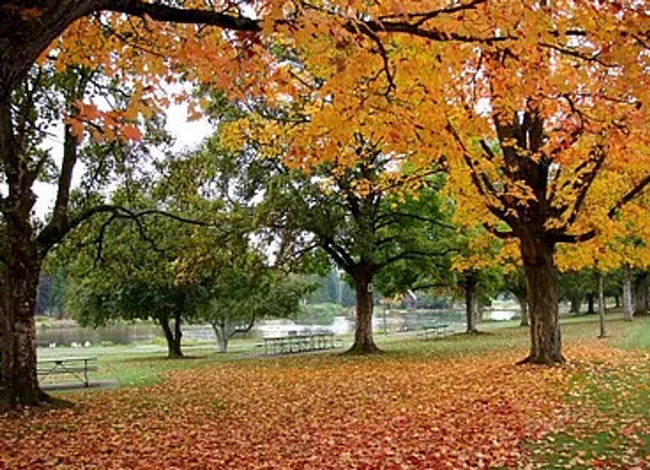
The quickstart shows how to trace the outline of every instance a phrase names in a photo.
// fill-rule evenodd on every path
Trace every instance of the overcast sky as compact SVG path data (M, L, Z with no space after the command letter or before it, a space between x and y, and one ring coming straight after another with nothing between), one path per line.
M212 128L206 120L188 122L186 106L182 105L174 105L169 108L167 115L167 129L175 139L175 144L172 150L180 150L196 147L204 139L211 134ZM38 218L43 219L46 214L51 210L56 194L56 190L55 185L37 182L34 188L37 197L37 201L35 207L35 212ZM47 146L51 148L56 161L60 164L63 144L63 136L58 137L48 142ZM78 164L75 174L75 179L77 182L82 170Z

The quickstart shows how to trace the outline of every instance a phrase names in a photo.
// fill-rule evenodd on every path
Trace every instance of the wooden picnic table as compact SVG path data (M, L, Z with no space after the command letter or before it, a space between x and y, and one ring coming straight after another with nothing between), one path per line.
M331 349L337 347L334 333L315 333L311 334L305 334L274 336L263 338L265 354L280 354L293 353Z
M422 327L424 334L424 339L427 340L433 337L441 335L446 332L450 325L448 324L432 324L430 325L426 325Z
M68 357L66 358L44 359L38 361L37 374L44 378L53 375L65 374L73 376L82 382L86 388L89 386L88 372L97 370L97 357Z

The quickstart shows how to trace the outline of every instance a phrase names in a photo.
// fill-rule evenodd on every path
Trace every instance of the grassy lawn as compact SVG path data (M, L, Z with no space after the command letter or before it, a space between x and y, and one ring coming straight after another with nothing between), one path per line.
M337 352L295 356L259 357L252 348L230 355L216 354L213 347L191 347L188 359L167 360L159 354L127 352L118 348L99 356L100 378L114 378L123 386L115 390L86 390L61 395L74 404L62 409L36 410L0 417L0 468L203 468L264 469L495 468L606 468L617 469L650 468L649 404L650 396L650 318L624 323L613 314L608 317L608 339L599 341L596 316L563 319L563 337L568 365L550 368L514 365L528 350L528 330L511 323L485 323L480 335L453 335L425 342L410 335L376 335L384 354L371 357L347 357Z
M632 323L616 322L608 325L612 336L607 341L611 349L609 355L595 360L569 365L572 371L565 401L573 411L573 417L562 430L551 434L529 446L537 468L551 469L562 468L580 469L603 468L637 469L650 468L650 348L650 320L643 318ZM578 331L588 326L574 323L572 329Z

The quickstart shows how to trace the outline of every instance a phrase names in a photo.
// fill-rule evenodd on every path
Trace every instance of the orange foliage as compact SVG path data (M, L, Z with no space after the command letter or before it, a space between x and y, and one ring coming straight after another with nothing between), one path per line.
M535 440L561 426L563 413L562 394L567 384L567 373L561 368L547 369L513 366L514 355L446 359L442 360L385 358L366 359L308 358L238 362L170 373L165 383L146 388L84 393L68 396L79 402L74 408L44 412L27 410L17 417L4 417L0 429L0 464L10 468L142 468L235 468L239 469L308 468L316 469L429 468L469 469L496 466L515 468L526 453L522 445L525 440Z
M595 370L633 369L640 359L638 354L609 348L602 342L584 339L569 352L578 361L566 367L544 368L512 365L521 352L459 357L396 357L372 358L310 357L241 361L169 373L165 382L147 388L81 392L64 396L77 402L73 409L28 410L0 417L0 468L18 469L77 468L117 469L202 468L269 469L292 468L317 469L524 468L534 457L526 443L541 442L553 447L551 435L572 428L576 433L615 426L595 409L587 413L588 400L566 401L566 397L581 397L572 377ZM642 424L627 420L626 429L636 429Z
M288 166L306 168L328 161L352 165L358 156L340 147L360 134L382 145L382 149L419 169L443 158L449 166L451 192L458 202L458 222L495 224L495 217L486 210L485 204L504 208L510 217L538 196L519 176L503 174L503 155L487 157L476 139L495 142L495 115L505 124L516 113L533 110L544 122L545 143L531 161L547 158L552 166L553 208L570 208L546 221L545 230L561 229L572 234L595 230L600 234L598 248L610 257L603 264L612 268L619 260L609 242L630 229L613 223L607 212L639 180L650 173L648 73L649 55L642 40L650 20L630 2L560 2L466 1L452 7L444 0L369 2L359 0L299 2L272 0L249 7L262 22L262 33L230 32L198 25L167 24L110 13L77 21L51 49L60 64L102 65L106 74L134 82L135 92L129 108L123 112L128 121L141 113L157 113L170 102L167 85L184 79L226 90L230 97L250 104L261 98L266 106L295 111L288 122L273 123L243 122L231 128L230 140L252 137L276 148L282 145ZM575 221L569 209L580 199L580 182L594 165L593 150L602 147L607 157ZM473 186L465 157L501 191L505 202L478 192ZM563 264L568 268L584 267L594 256L589 247L579 248ZM197 0L185 6L208 7L228 13L240 13L235 1L206 2ZM122 136L138 138L131 127ZM185 92L176 99L189 100Z

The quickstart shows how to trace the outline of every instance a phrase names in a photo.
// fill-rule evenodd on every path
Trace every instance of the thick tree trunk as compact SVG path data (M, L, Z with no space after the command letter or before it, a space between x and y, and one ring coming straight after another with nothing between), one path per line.
M570 313L571 313L576 315L580 313L580 309L582 302L582 297L580 296L571 296L570 301Z
M627 263L623 267L623 316L624 320L628 321L632 321L633 317L632 292L632 277L631 268Z
M594 314L596 313L595 308L595 294L593 293L588 293L587 295L587 299L588 307L587 314Z
M647 315L648 311L648 285L649 277L647 272L639 272L634 276L633 283L633 290L634 316L640 316Z
M372 354L380 351L374 341L372 328L373 306L372 282L373 270L371 266L365 265L359 265L353 272L353 278L355 286L356 300L356 318L355 339L353 344L348 353L357 354Z
M605 313L606 307L605 303L604 286L604 277L601 272L597 273L598 288L599 310L599 319L600 331L599 338L606 338L605 321Z
M466 309L466 322L467 324L466 333L478 333L477 325L478 317L477 277L476 271L472 270L464 271L464 285Z
M520 326L525 327L530 326L530 321L529 316L527 296L524 294L516 297L520 308L521 316Z
M2 297L0 311L2 370L0 400L10 407L17 407L23 405L36 405L47 397L40 390L37 377L36 335L34 317L41 265L43 258L31 220L31 212L36 199L31 189L31 180L27 166L21 158L21 151L13 133L9 101L0 96L0 158L4 164L5 179L4 184L8 186L8 195L3 195L2 214L3 221L0 254L3 259L0 283Z
M40 257L29 239L23 244L14 239L11 244L14 250L1 279L2 291L1 319L2 337L1 351L2 363L1 397L4 404L10 407L37 405L47 397L40 389L37 376L36 333L34 316L40 270Z
M521 249L526 277L530 317L531 347L529 356L523 362L539 364L551 364L564 362L561 339L559 320L557 280L557 272L554 262L554 245L538 239L532 240L521 240Z
M180 314L175 314L175 323L173 331L170 325L168 316L166 315L159 317L159 322L163 330L167 344L168 350L168 358L178 358L183 357L181 346L181 337L182 335L180 329Z

